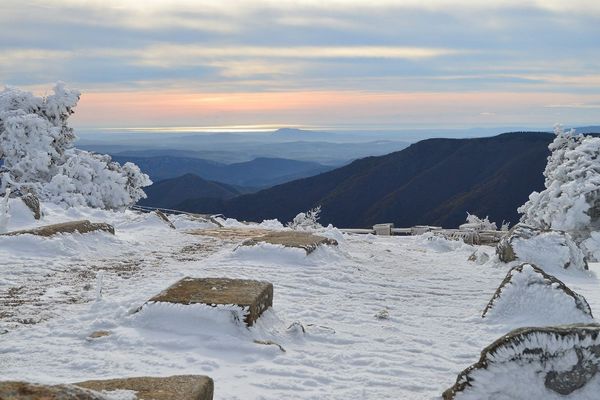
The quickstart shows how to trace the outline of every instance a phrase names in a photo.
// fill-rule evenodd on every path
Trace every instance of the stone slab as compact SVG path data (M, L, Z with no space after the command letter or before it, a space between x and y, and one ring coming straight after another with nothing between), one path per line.
M200 375L179 375L181 376L161 377L140 377L120 379L102 380L95 380L76 383L75 385L80 387L97 391L131 390L137 392L137 396L139 400L213 400L214 386L213 380L209 377Z
M30 234L39 236L48 237L61 233L73 233L78 232L82 234L97 231L104 231L113 234L115 233L114 228L112 225L105 223L93 223L88 220L81 220L77 221L74 221L44 226L36 228L25 230L14 231L2 234L8 236L13 236L25 234Z
M282 245L286 247L297 248L305 250L307 254L312 253L318 246L325 245L338 245L336 240L317 235L312 234L308 232L298 231L271 231L263 235L246 240L241 244L244 246L253 246L262 243L267 243L275 245Z
M180 304L204 304L213 306L220 305L236 305L247 311L245 323L251 327L264 311L271 307L273 302L273 285L269 282L249 280L222 278L194 278L186 277L177 282L159 294L151 298L148 302L162 302Z
M104 400L107 398L100 393L84 389L71 385L57 385L55 386L41 385L24 382L9 381L7 382L0 382L0 399L3 400Z

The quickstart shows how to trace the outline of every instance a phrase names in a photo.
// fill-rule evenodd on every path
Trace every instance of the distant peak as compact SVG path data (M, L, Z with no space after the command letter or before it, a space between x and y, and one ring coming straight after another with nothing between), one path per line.
M296 128L292 128L286 127L284 128L280 128L276 130L273 134L276 135L294 134L306 132L304 130Z

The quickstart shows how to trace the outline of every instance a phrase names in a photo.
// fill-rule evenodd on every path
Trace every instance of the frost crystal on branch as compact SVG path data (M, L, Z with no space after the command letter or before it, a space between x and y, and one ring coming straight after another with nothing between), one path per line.
M84 205L101 208L118 209L126 207L145 197L142 188L151 184L151 180L130 162L122 166L111 160L110 156L95 154L73 148L73 142L76 137L67 122L80 97L80 93L66 88L64 84L58 83L54 88L54 94L44 97L39 97L15 88L7 88L0 93L0 159L2 163L0 170L0 194L5 193L8 188L13 188L23 193L32 192L38 195L40 199L70 205Z

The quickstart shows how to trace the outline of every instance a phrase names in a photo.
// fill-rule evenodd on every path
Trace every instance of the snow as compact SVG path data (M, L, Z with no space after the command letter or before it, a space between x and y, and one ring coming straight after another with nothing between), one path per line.
M252 247L237 247L243 239L186 234L186 229L216 229L215 225L183 216L171 216L178 229L174 230L154 215L93 209L84 207L69 208L43 203L43 220L29 219L17 199L10 199L9 230L78 219L114 224L116 235L103 232L38 238L31 235L0 238L0 376L4 379L27 380L44 383L69 383L93 379L191 374L205 374L215 379L215 399L437 399L455 380L458 373L479 359L480 350L513 327L510 322L482 320L481 313L510 267L492 257L477 264L466 260L477 248L428 235L412 237L386 237L370 235L347 235L330 226L316 231L337 239L340 246L320 248L307 256L304 251L265 244ZM185 276L242 278L268 281L274 284L274 305L250 329L235 321L231 308L150 304L135 312L150 298ZM590 264L591 271L577 273L561 270L552 273L588 300L593 311L600 309L599 264ZM221 219L229 228L285 229L273 220L258 226ZM92 340L88 336L99 329L109 331L111 335ZM480 247L486 254L494 254L494 248Z

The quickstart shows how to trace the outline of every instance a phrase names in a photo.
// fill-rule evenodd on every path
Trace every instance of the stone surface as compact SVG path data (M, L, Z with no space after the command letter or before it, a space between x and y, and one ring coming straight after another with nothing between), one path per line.
M237 305L246 311L245 323L249 326L253 325L263 312L273 305L273 284L262 281L222 278L192 278L186 277L152 298L147 302L161 302L181 304L204 304L213 306L220 305Z
M100 393L70 385L59 385L55 386L41 385L24 382L12 382L0 382L0 399L3 400L107 400Z
M95 231L104 231L113 234L115 233L114 228L112 225L105 223L93 223L88 220L82 220L78 221L74 221L44 226L32 229L9 232L3 235L12 236L24 234L29 234L46 237L61 233L73 233L78 232L83 234Z
M553 266L543 265L551 260L559 264L557 266L564 269L571 268L583 270L587 270L588 266L584 254L571 237L570 235L562 231L550 230L542 230L520 223L511 228L507 234L502 237L496 247L496 252L500 260L506 263L517 261L533 263L545 269Z
M141 377L121 379L103 380L88 381L74 384L77 386L97 391L131 390L137 392L138 399L142 400L213 400L214 384L212 379L206 376L196 375L181 375L183 376L159 377Z
M110 331L102 330L98 330L100 331L95 331L91 333L88 337L90 339L96 339L109 336L111 335L111 333Z
M159 210L155 210L154 213L156 215L167 224L170 228L175 229L176 229L175 225L171 222L167 216L163 212Z
M41 217L41 208L39 199L32 193L28 193L20 197L23 202L32 212L34 214L34 218L38 221Z
M516 398L513 393L532 393L532 387L538 385L572 399L578 399L577 391L594 381L595 387L589 388L588 393L596 393L600 390L598 379L592 381L600 366L600 324L577 324L550 327L522 328L511 331L483 349L479 361L460 373L455 384L444 392L442 396L444 400L451 400L456 398L489 399L488 393L493 393L499 398ZM532 379L514 379L520 376L530 376Z
M286 247L297 248L304 249L308 255L318 248L318 246L325 245L336 245L338 244L336 240L312 234L308 232L300 231L270 231L263 235L249 239L243 242L242 246L253 246L262 243L267 243L275 245L282 245Z
M557 278L552 275L545 273L542 269L530 264L521 264L510 269L506 276L497 289L482 313L482 318L487 315L497 302L501 301L503 292L512 282L518 274L523 273L524 268L532 269L534 274L539 276L534 280L530 280L524 290L528 290L537 285L542 285L549 290L560 290L564 295L573 299L574 306L584 314L593 319L591 308L585 298L573 291ZM543 304L542 307L551 307L551 304Z

